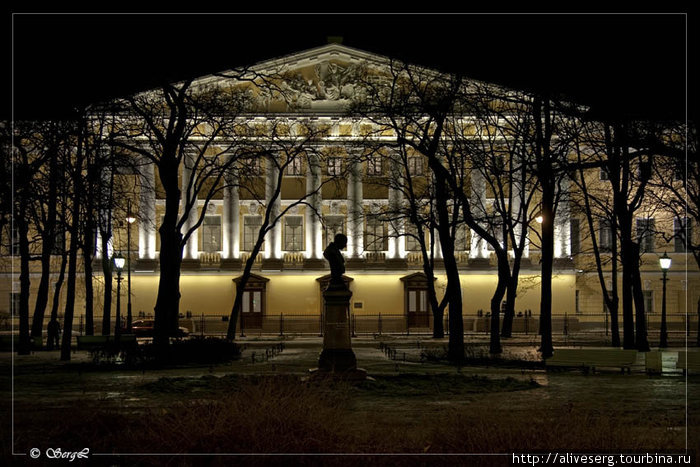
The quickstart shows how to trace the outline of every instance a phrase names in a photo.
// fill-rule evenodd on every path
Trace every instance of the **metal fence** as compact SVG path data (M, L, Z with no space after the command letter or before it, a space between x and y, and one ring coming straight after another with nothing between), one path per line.
M278 314L258 316L254 319L239 319L236 328L238 335L249 336L265 335L270 336L321 336L323 332L323 318L321 314L307 315ZM429 318L427 327L411 325L411 321L406 314L350 314L350 325L353 336L372 335L432 335L433 319ZM567 336L572 338L598 337L608 340L611 333L609 316L601 314L569 314L559 315L555 314L552 318L552 332L554 336ZM224 315L215 316L202 314L194 317L189 313L180 318L179 325L188 329L191 336L225 336L229 327L228 316ZM698 331L698 315L670 314L666 317L669 338L680 339L686 336L696 338ZM539 332L539 316L534 314L514 317L511 331L514 336L536 336ZM487 316L464 315L462 319L465 335L489 335L492 319ZM647 316L646 323L650 342L658 341L660 329L660 317L655 314ZM19 330L18 318L13 317L0 321L0 331ZM77 315L73 325L73 333L81 335L86 334L85 319L84 315ZM95 319L94 328L96 334L101 333L102 323L101 319ZM446 313L443 324L446 334L450 332L449 317ZM622 334L622 320L620 316L619 329ZM114 320L109 329L114 330ZM145 316L147 320L153 316Z

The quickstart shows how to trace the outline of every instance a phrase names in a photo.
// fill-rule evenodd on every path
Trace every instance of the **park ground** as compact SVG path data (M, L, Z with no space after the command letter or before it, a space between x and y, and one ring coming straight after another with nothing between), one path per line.
M676 348L664 352L664 373L653 376L646 375L642 355L629 375L614 369L588 374L575 370L546 372L531 340L508 340L500 360L488 356L486 342L471 342L467 347L468 364L458 367L436 360L448 342L423 336L379 336L352 339L358 364L371 378L362 383L308 378L322 347L322 338L297 337L275 338L252 337L240 339L244 349L239 360L213 365L185 365L156 369L126 369L118 365L94 365L88 352L76 351L71 362L60 362L58 352L38 352L25 356L2 353L2 455L9 465L54 465L47 457L48 449L76 452L89 448L89 460L75 459L74 464L122 466L149 465L511 465L513 453L584 452L679 452L700 447L700 377L675 370ZM29 456L34 448L39 458Z

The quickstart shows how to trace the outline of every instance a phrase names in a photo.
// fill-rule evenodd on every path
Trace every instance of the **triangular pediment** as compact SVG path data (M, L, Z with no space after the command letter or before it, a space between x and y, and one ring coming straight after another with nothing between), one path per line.
M225 71L196 80L193 84L202 86L215 85L243 86L248 88L255 97L256 102L254 111L261 114L272 113L343 113L356 95L356 84L368 74L386 74L393 60L387 57L334 43L263 61L251 66L246 69L245 79L235 79L241 74L240 70ZM259 83L264 85L251 86L250 82Z

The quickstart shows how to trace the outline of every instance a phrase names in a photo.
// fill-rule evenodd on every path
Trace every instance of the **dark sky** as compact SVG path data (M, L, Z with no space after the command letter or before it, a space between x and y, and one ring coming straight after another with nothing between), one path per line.
M686 14L573 14L569 15L537 14L494 15L478 14L371 14L280 14L152 15L27 14L8 15L11 60L3 61L12 65L14 118L48 118L67 114L71 107L156 86L161 82L199 76L325 44L328 36L343 36L345 45L448 71L459 71L470 77L525 89L544 89L566 94L603 112L665 118L685 118L686 80L692 84L694 75L686 76L686 57L696 57L697 50L687 50L686 28L692 36L692 23ZM11 105L3 105L7 119Z

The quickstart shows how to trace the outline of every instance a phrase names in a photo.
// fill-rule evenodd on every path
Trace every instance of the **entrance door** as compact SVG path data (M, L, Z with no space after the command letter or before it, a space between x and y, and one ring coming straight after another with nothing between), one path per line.
M408 325L411 327L429 327L429 319L427 289L421 288L409 288L407 291L407 307Z
M262 327L262 290L247 290L243 294L242 311L243 327L249 329L258 329Z

